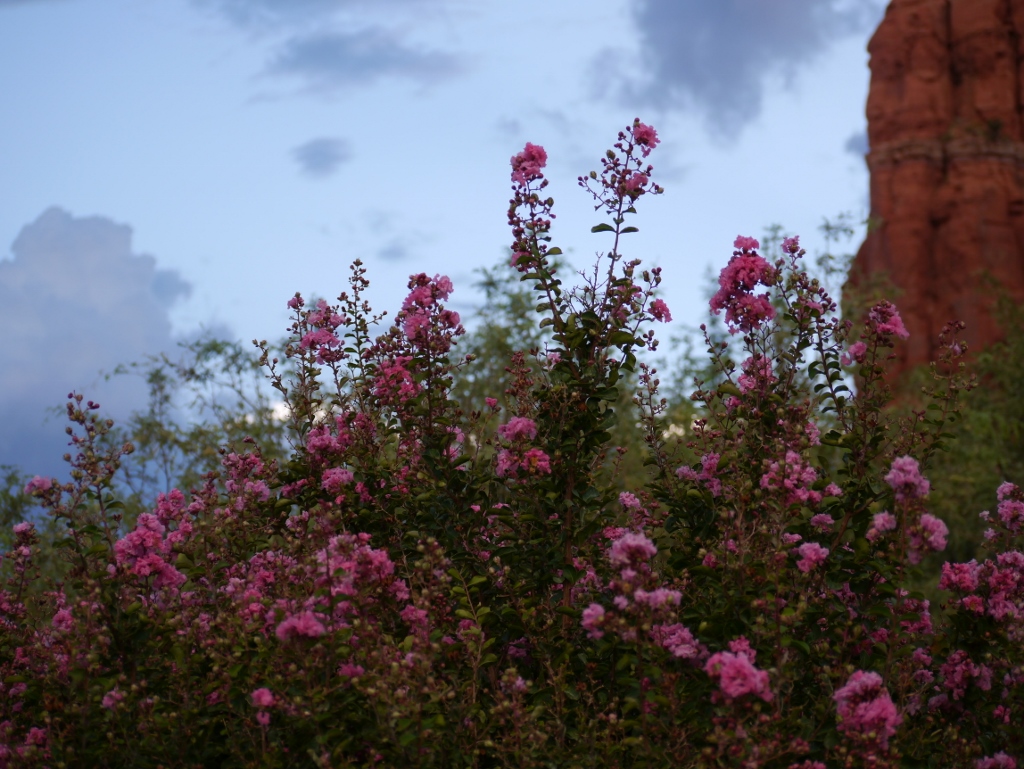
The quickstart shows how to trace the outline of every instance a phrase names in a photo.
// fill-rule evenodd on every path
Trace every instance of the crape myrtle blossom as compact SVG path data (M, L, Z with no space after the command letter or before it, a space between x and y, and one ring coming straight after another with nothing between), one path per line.
M772 461L760 480L760 488L768 490L781 490L787 492L785 505L802 504L815 505L821 501L821 493L813 490L811 486L817 479L817 472L809 463L805 464L803 459L798 452L788 449L784 461Z
M1011 757L1004 752L1001 751L990 756L975 760L974 769L1018 769L1018 765L1015 759Z
M858 670L851 675L844 686L837 690L833 696L836 706L839 730L845 734L866 742L873 742L883 749L887 748L889 739L894 735L902 720L879 674L875 672Z
M749 695L759 698L766 702L770 702L774 696L771 690L768 672L759 669L755 666L748 651L724 651L711 655L704 666L704 670L720 687L715 696L721 696L728 702Z
M829 549L823 547L817 543L810 542L800 545L795 551L799 558L797 565L798 569L806 574L825 561L829 553Z
M645 563L656 555L657 549L653 543L644 534L633 532L628 532L614 542L608 552L608 557L611 564L621 567L630 566L634 567L640 564Z
M894 335L902 339L909 338L909 333L905 327L897 309L891 302L883 301L873 307L869 312L868 322L871 328L881 336L889 336Z
M925 550L940 552L946 548L947 542L948 528L943 521L930 514L926 513L921 516L917 525L911 527L909 539L908 560L913 564L920 563Z
M527 142L523 151L511 157L512 173L513 181L524 186L530 182L542 178L542 170L545 166L548 158L545 149L541 146Z
M928 495L930 488L930 482L921 475L917 460L909 456L904 456L893 460L890 471L883 479L894 489L896 501L901 502L922 498Z
M701 456L701 469L699 473L686 465L680 467L675 471L679 478L703 483L713 497L718 497L722 491L721 481L716 477L717 467L721 456L716 453L709 453Z
M738 235L734 244L736 250L719 277L719 289L710 301L711 310L716 315L725 310L730 333L739 331L748 332L776 316L767 293L756 295L752 292L758 285L769 286L775 281L777 271L755 251L759 248L758 240Z

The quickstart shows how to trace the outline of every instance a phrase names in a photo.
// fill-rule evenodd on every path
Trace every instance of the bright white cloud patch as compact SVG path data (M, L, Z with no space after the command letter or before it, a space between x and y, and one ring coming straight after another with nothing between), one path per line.
M144 403L145 390L140 381L122 377L103 384L100 372L174 348L168 311L177 300L188 295L191 287L175 271L158 269L153 257L132 252L131 229L102 217L77 218L58 208L51 208L22 230L11 247L12 258L0 262L0 422L0 464L18 464L27 472L58 472L61 455L67 450L63 419L47 417L47 409L62 404L72 389L101 402L105 412L120 417Z

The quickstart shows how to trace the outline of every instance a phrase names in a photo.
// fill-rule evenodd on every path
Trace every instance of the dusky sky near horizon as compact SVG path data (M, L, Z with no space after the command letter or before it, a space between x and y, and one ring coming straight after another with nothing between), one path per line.
M430 0L0 0L0 89L7 105L0 135L0 359L1 464L16 462L29 472L54 472L65 442L61 420L43 418L73 388L104 403L117 417L143 404L141 382L111 390L98 374L210 328L234 339L279 338L287 325L286 301L294 292L331 297L345 288L348 264L358 256L369 268L371 302L394 317L410 272L447 273L456 285L451 304L470 324L482 296L472 288L476 268L497 264L508 246L509 158L529 141L545 146L557 218L553 234L576 268L586 268L608 243L588 231L599 219L575 178L595 168L618 132L636 116L656 127L662 142L650 159L666 194L644 200L626 254L664 268L663 295L676 320L662 338L705 319L707 277L727 263L736 234L759 235L774 222L799 235L812 253L823 248L818 225L841 212L867 217L864 104L868 85L866 42L885 10L883 0L608 0L500 3Z

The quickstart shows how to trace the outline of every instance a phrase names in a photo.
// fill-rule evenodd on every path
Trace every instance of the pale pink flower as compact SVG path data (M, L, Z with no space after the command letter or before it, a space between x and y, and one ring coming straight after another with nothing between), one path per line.
M608 553L609 561L616 566L628 566L647 561L657 553L657 548L647 537L640 533L628 532L613 543Z
M812 516L809 522L812 527L822 532L830 530L834 524L834 520L831 515L822 513Z
M850 366L855 362L859 364L864 362L867 350L867 345L862 341L858 341L850 346L847 352L842 354L841 359L841 364L845 366Z
M905 327L897 309L893 304L887 301L881 301L869 313L869 322L878 334L885 336L894 335L902 339L908 339L909 333Z
M309 610L289 617L278 625L275 632L279 640L283 642L293 637L298 636L313 638L318 637L326 632L324 625Z
M875 739L881 748L887 748L889 738L895 734L898 727L903 721L883 684L881 676L877 673L857 670L852 674L845 685L833 694L836 705L840 731L847 734L856 734L866 739L870 734L875 734Z
M600 628L606 613L604 607L595 603L591 603L582 613L582 627L587 630L590 638L595 639L599 639L605 634Z
M975 769L1017 769L1018 765L1016 761L1004 752L999 752L991 756L979 759L975 761Z
M872 542L877 541L883 533L895 530L897 525L897 520L894 515L887 511L883 511L874 515L871 527L866 534L866 538Z
M696 661L706 655L706 648L696 640L691 631L681 624L677 623L670 625L653 625L650 632L653 641L667 650L677 658Z
M824 562L830 550L817 543L807 542L795 549L800 558L797 564L798 569L804 573L808 573L819 565Z
M537 427L535 422L531 419L524 417L514 417L507 424L498 426L498 432L501 437L509 441L524 440L531 440L535 438L537 434Z
M651 303L650 312L654 319L663 322L669 322L673 319L671 313L668 307L664 301L660 299L656 299Z
M271 691L266 688L258 688L251 693L252 703L258 708L269 708L274 705L275 699Z
M38 492L43 492L51 489L53 484L51 478L47 477L43 477L36 475L28 482L24 488L24 493L30 495L34 495Z
M114 710L125 697L125 694L118 689L114 688L103 696L101 703L101 706L109 710Z
M710 657L705 664L704 669L709 676L717 681L721 692L727 700L737 699L749 694L758 697L767 702L773 700L768 673L755 667L745 653L719 652Z
M647 157L650 153L660 142L657 132L654 128L639 121L635 120L632 127L633 138L635 143L640 146L643 157Z
M917 460L909 456L904 456L894 460L889 473L883 479L894 489L896 500L901 502L924 497L928 495L930 488L930 482L921 475Z
M523 151L511 158L512 172L512 180L518 184L525 186L528 182L536 180L542 177L542 171L547 161L547 154L544 147L527 142Z

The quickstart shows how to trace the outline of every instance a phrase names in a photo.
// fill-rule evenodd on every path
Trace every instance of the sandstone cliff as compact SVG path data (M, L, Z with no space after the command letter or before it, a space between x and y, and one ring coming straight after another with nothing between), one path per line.
M1024 0L891 0L884 19L869 43L871 82L867 106L872 229L856 257L848 288L863 287L882 276L897 288L896 301L911 337L899 347L893 378L915 365L934 359L937 335L946 321L957 319L967 323L966 338L975 351L998 339L1001 333L991 314L997 287L1019 301L1024 301Z

